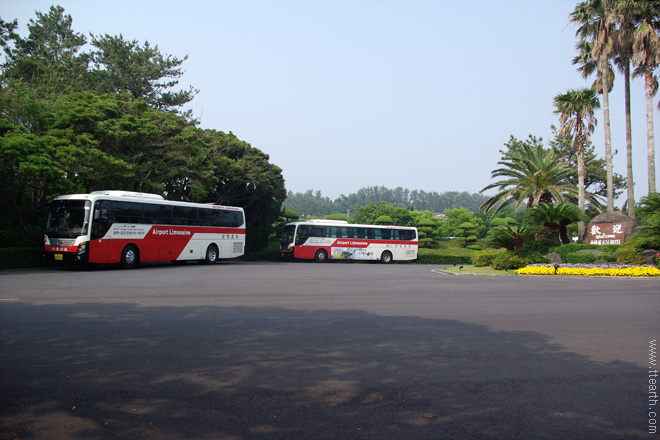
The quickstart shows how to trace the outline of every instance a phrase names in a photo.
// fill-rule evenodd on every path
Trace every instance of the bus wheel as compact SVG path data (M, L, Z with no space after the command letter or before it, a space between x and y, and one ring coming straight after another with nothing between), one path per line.
M206 264L213 264L217 262L218 260L218 249L216 245L214 244L209 245L209 246L206 251L206 256L204 260L205 265Z
M380 262L383 264L388 264L392 262L393 258L391 252L387 251L384 251L381 255Z
M135 245L128 245L122 250L120 265L121 263L122 268L127 269L132 269L136 267L139 262L139 251Z
M323 263L328 261L328 255L327 251L323 249L318 249L315 255L315 261L319 263Z

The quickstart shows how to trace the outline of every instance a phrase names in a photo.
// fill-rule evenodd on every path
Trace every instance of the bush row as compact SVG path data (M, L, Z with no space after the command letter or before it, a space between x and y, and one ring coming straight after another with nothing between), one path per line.
M0 269L9 269L26 268L50 266L54 263L50 263L43 258L43 247L23 247L21 248L0 248Z

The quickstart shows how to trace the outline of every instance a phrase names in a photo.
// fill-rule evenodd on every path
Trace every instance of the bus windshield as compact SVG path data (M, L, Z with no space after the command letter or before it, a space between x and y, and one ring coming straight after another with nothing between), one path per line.
M92 202L83 200L56 200L51 205L49 216L46 228L46 234L53 237L74 238L78 236L87 234L88 230L90 208Z
M294 225L286 225L285 227L281 229L281 240L280 240L282 248L286 248L289 244L293 243L294 235L296 226Z

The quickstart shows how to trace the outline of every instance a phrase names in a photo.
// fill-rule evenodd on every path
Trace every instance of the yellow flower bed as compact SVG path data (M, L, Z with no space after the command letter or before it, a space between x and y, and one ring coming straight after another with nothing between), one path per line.
M561 275L601 276L660 276L660 269L648 266L634 266L625 268L601 268L597 267L585 268L575 268L561 267L557 269L556 274ZM515 271L520 275L555 275L555 267L539 266L528 266Z

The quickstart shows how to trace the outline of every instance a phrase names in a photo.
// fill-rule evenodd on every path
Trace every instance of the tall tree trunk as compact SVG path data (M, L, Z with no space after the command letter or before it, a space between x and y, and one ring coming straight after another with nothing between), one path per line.
M577 147L577 155L578 177L578 207L584 214L585 210L585 180L586 170L584 156L584 145ZM578 221L578 240L582 241L584 237L585 229L585 221ZM579 137L583 138L582 136Z
M653 119L653 100L652 85L653 83L652 72L647 71L645 75L646 83L646 96L647 118L647 137L648 159L648 184L649 194L656 191L655 168L654 134Z
M607 57L601 57L603 96L603 109L604 119L605 141L605 154L606 162L607 184L607 211L614 211L613 198L613 174L612 163L611 140L610 126L609 103L609 88L607 70Z
M627 174L628 216L635 218L635 209L634 186L633 175L632 152L632 140L631 117L630 86L630 60L626 58L624 68L625 92L626 143L627 169Z

